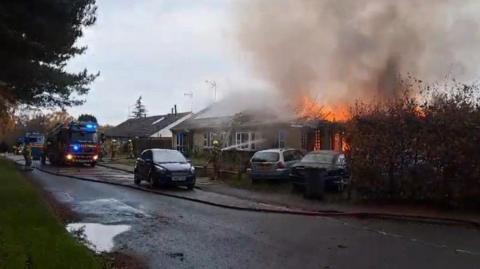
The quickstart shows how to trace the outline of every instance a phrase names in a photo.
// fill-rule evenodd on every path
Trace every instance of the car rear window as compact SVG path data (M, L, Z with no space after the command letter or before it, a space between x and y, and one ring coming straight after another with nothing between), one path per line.
M279 161L279 153L275 152L256 152L252 158L252 162L275 162Z

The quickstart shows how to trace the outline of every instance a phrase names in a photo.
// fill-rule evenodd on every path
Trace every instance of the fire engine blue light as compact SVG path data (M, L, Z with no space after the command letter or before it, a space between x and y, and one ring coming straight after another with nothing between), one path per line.
M80 146L78 145L74 145L72 146L74 151L78 151L80 148Z
M94 124L87 124L86 127L88 129L96 129L96 125Z

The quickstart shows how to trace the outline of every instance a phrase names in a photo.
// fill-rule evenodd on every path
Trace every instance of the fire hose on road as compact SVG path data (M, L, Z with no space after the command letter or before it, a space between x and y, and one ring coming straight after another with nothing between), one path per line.
M48 170L41 167L34 166L33 168L41 172L56 176L69 178L79 180L106 184L124 187L141 191L189 201L203 204L232 210L279 214L308 216L327 217L342 217L365 218L370 218L396 220L420 222L433 224L454 225L465 225L474 227L480 230L480 222L469 220L452 218L434 217L415 215L396 214L372 212L346 212L331 210L321 211L314 211L289 209L257 208L232 205L210 201L202 199L184 196L165 192L158 190L130 184L99 180L80 176L65 174ZM102 167L115 170L126 171L121 169L102 165ZM20 161L14 161L19 165L24 165Z

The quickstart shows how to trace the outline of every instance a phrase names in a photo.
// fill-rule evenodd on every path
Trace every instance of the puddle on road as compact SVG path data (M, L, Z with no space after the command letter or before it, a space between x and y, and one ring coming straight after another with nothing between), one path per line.
M135 219L149 217L144 211L137 209L115 199L100 199L94 200L81 202L73 206L73 209L77 212L88 215L92 216L96 216L96 218L101 218L101 220L96 220L92 222L111 223L116 223L127 222L131 221Z
M131 229L131 225L106 225L95 223L71 223L66 226L67 231L73 234L78 237L86 243L88 247L97 252L107 252L111 251L114 246L113 240L115 236Z

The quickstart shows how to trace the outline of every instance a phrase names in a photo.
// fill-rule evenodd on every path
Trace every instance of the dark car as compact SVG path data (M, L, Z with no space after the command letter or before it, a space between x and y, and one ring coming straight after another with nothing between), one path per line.
M137 158L134 170L134 181L136 185L140 184L142 180L147 181L152 187L163 186L185 186L189 189L193 189L196 182L195 169L179 151L164 149L147 149L141 153L141 157Z
M347 168L345 156L343 153L329 150L323 150L319 151L313 151L304 156L301 161L292 166L290 175L291 181L295 188L304 188L306 184L306 179L307 169L319 169L324 170L326 174L325 181L325 188L328 190L335 190L342 191L348 183L349 173Z

